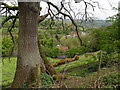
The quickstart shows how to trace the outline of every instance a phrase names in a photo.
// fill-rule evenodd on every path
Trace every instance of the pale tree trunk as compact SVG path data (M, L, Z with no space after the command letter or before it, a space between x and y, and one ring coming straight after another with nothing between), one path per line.
M43 61L40 55L37 40L37 36L38 22L39 12L40 7L39 2L20 2L18 3L19 7L19 29L18 46L18 51L17 66L15 75L14 80L12 86L14 88L31 87L40 87L40 65L41 67L41 68L45 68L43 62Z

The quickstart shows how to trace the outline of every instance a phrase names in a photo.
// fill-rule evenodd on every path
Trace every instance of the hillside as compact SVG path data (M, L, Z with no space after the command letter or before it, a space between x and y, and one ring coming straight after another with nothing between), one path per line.
M61 84L65 87L70 88L117 88L119 80L118 82L118 78L119 75L118 70L118 66L117 62L111 61L113 64L108 64L108 63L103 57L101 64L101 69L102 70L98 71L99 59L98 60L99 51L97 52L91 53L87 53L80 56L78 60L71 62L66 63L58 66L56 68L59 72L63 73L63 77L66 77L66 79L63 79L63 83ZM59 86L59 84L57 84L53 87L55 87Z
M95 83L98 77L100 78L100 87L107 88L116 88L118 85L118 65L116 61L110 61L112 62L112 66L110 63L110 65L103 59L102 63L101 64L101 69L98 76L98 63L99 65L98 59L98 55L99 51L97 52L91 53L87 53L80 56L78 60L71 62L60 65L56 67L55 67L57 71L61 72L62 76L63 74L63 79L61 79L62 84L61 85L65 84L65 87L70 88L95 88L96 83ZM10 62L8 58L4 58L3 60L3 64L2 71L3 71L2 76L3 76L2 81L2 86L5 87L10 87L13 80L16 66L16 58L11 57ZM51 87L58 88L59 84L58 82L55 82L51 76L45 73L42 73L42 87L46 88ZM48 58L51 63L54 63L60 60L61 59L56 59Z

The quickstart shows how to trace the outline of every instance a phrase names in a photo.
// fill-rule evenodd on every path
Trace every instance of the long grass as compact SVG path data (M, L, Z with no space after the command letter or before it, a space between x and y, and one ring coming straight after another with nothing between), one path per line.
M2 64L2 86L8 86L9 88L9 84L11 84L13 80L16 68L16 62L17 58L15 57L13 57L9 60L8 58L4 58Z
M10 87L13 80L15 74L16 66L17 57L11 57L9 61L9 58L5 57L7 58L3 58L3 61L1 62L2 66L1 64L2 68L2 69L0 73L3 73L1 75L3 76L1 78L3 79L0 79L1 80L3 81L1 81L0 82L2 82L2 86L1 84L0 86L7 87L9 88ZM54 59L47 57L47 59L51 62L49 63L53 63L59 60L60 59Z

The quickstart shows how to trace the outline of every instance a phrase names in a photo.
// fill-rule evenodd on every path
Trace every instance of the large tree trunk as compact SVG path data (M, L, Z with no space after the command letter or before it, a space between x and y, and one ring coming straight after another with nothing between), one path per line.
M39 87L40 85L40 65L43 69L44 68L44 64L42 59L40 55L37 40L37 33L38 25L39 9L40 6L38 2L20 2L18 3L19 7L19 32L18 47L18 51L17 66L14 80L12 86L14 88L31 87Z

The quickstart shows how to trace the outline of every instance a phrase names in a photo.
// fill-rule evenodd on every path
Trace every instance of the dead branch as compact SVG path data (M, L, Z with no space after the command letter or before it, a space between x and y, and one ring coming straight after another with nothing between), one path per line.
M38 23L42 22L49 14L48 12L47 14L40 16L39 17Z

